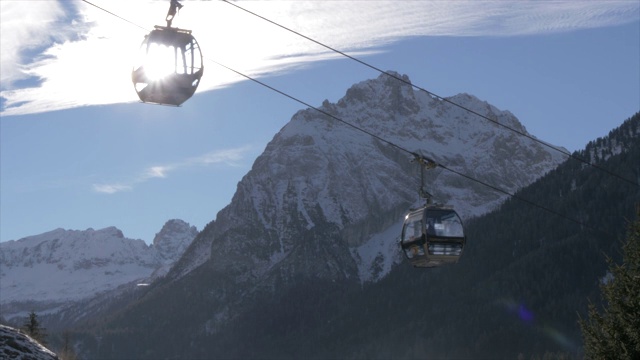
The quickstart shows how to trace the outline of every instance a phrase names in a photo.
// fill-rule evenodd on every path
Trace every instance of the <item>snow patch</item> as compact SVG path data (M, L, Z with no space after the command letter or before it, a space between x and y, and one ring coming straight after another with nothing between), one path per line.
M402 260L399 244L400 236L404 220L400 220L382 232L371 236L366 242L359 246L351 249L352 253L358 264L358 272L361 282L366 282L377 281L389 273L394 265L400 263Z

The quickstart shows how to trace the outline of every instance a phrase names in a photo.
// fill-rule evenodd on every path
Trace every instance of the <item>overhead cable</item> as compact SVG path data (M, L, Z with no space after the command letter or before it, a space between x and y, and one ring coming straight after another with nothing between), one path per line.
M333 52L357 62L369 68L393 78L417 89L423 91L431 96L457 107L506 129L540 144L553 150L559 152L568 157L593 167L610 175L636 186L640 186L640 183L626 178L608 170L596 164L581 158L570 153L538 139L536 137L495 120L446 98L436 94L405 79L392 73L390 73L346 53L332 47L290 28L276 22L254 12L240 6L237 3L226 0L220 0L226 3L272 24L283 29L308 40Z
M143 30L148 31L148 30L141 26L131 21L116 14L101 7L86 0L81 0L84 2L103 11L135 26Z
M208 60L247 79L282 95L322 114L343 124L391 146L414 157L421 156L405 148L368 131L320 108L314 106L296 97L252 77L221 63L207 57L204 57ZM444 165L436 162L436 166L440 167L448 171L496 191L508 196L519 200L538 208L587 228L600 232L603 232L581 221L524 198L478 179L460 172ZM132 22L85 0L81 0L125 21L141 28L142 27Z

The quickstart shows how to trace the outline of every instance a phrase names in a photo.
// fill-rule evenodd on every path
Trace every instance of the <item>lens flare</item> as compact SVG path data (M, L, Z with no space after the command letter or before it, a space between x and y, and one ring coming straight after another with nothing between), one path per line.
M530 323L534 321L534 316L533 312L525 307L525 305L521 304L520 305L517 312L520 319L526 323Z
M561 346L567 351L574 352L579 350L579 345L564 333L546 323L541 322L540 315L537 320L534 312L522 303L509 298L501 298L495 302L503 307L510 316L519 319L522 323L543 334Z

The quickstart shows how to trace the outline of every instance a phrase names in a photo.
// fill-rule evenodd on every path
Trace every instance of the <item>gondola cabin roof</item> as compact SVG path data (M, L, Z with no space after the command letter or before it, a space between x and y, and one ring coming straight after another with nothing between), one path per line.
M152 31L147 35L144 43L154 43L161 44L166 46L183 47L195 40L192 34L191 30L169 27L160 26L156 25Z

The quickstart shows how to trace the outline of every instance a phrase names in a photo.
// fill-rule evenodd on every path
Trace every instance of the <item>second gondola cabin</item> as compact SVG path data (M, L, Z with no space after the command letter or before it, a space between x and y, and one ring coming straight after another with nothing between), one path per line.
M459 216L452 208L440 206L428 205L421 208L411 211L406 215L401 235L401 248L409 262L415 267L434 267L457 262L461 256L466 242L463 225Z

